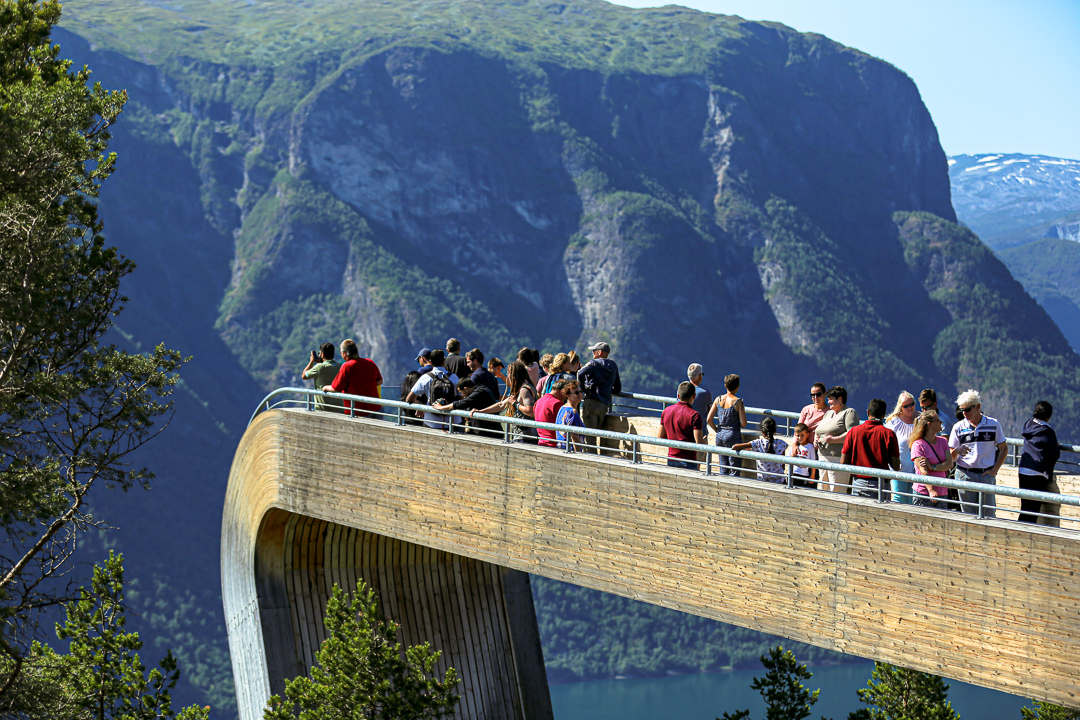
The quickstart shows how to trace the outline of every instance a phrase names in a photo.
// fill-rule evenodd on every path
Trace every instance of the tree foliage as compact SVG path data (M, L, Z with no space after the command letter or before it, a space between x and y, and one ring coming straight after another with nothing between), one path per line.
M1080 710L1076 709L1072 709L1037 700L1033 700L1034 708L1021 708L1021 714L1022 720L1080 720Z
M172 712L170 692L179 678L177 664L171 652L148 674L137 653L143 646L137 633L126 631L122 558L111 553L103 567L95 567L90 590L80 589L76 600L68 605L66 623L57 626L57 639L68 642L68 652L62 655L41 642L34 642L15 681L18 691L5 695L12 705L0 705L0 711L7 717L48 720L160 720L175 717L179 720L208 720L209 708L189 707L177 714Z
M335 583L324 621L329 634L316 654L317 663L311 670L309 677L301 676L286 682L285 701L276 695L271 697L264 715L265 720L294 720L297 716L302 720L417 720L452 716L459 697L454 690L459 681L455 669L449 668L441 680L432 673L440 653L431 649L428 643L403 650L396 638L399 625L380 616L376 595L360 580L354 594L347 595Z
M952 707L947 698L949 686L941 677L880 662L876 663L867 687L857 691L860 700L870 707L867 717L873 720L959 720L959 715Z
M820 690L809 691L801 682L809 679L813 676L805 665L798 663L792 651L785 651L781 645L776 645L770 650L768 655L761 655L761 661L767 671L764 677L755 677L751 685L752 689L759 691L766 704L766 720L803 720L811 715L811 707L818 701ZM730 713L724 712L722 720L743 720L751 715L748 709Z
M170 410L169 398L181 360L179 354L160 346L147 355L133 355L101 342L126 300L120 293L120 281L135 266L105 244L95 202L102 182L114 169L115 155L108 153L109 129L121 111L127 95L89 84L90 70L73 71L49 36L61 13L56 1L0 0L0 703L13 708L26 699L13 696L28 685L20 676L34 658L34 642L43 638L48 614L86 598L69 576L71 558L79 532L104 525L87 510L87 497L94 487L128 488L151 480L149 471L129 466L127 457L155 434L154 421Z

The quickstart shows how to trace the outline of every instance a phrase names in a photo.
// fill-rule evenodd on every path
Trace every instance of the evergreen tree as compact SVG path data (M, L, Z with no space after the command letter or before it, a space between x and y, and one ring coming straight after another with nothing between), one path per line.
M188 707L178 714L172 713L170 692L180 677L176 662L170 652L148 676L137 652L143 646L137 633L125 631L126 613L123 601L123 570L121 558L111 553L103 567L95 567L90 589L80 589L77 599L68 605L66 623L57 626L57 639L68 642L68 652L62 655L41 642L34 642L15 681L16 691L6 695L13 703L0 709L5 716L30 720L160 720L175 717L179 720L208 720L210 708Z
M128 466L127 457L155 434L154 421L170 409L169 397L182 358L161 346L148 355L134 355L100 343L124 303L119 283L135 266L105 244L95 202L102 182L112 172L116 158L108 151L109 128L121 111L127 95L89 84L90 70L73 71L49 37L61 14L58 1L0 0L0 708L21 708L35 699L21 694L31 685L48 697L43 681L68 679L58 674L21 677L44 658L43 641L59 610L75 611L87 597L70 575L70 559L81 531L104 526L86 507L94 487L129 488L150 483L150 472Z
M1021 708L1022 720L1080 720L1080 710L1067 708L1049 703L1033 700L1034 708Z
M874 720L959 720L959 715L952 707L947 698L949 686L941 677L880 662L876 663L867 687L857 691L860 700L870 707L864 716Z
M396 637L399 625L380 616L376 596L362 581L358 581L355 593L347 596L335 583L329 600L324 622L329 634L316 655L316 664L307 676L298 677L286 682L285 699L272 695L264 714L265 720L375 720L417 720L452 716L459 697L454 690L459 681L454 668L449 668L442 680L432 674L439 655L427 643L407 648L403 654Z
M752 689L759 691L767 706L766 713L766 720L803 720L811 715L811 706L817 702L820 690L809 691L800 681L811 679L812 674L804 664L798 663L792 651L785 651L780 644L771 649L768 656L762 654L761 661L767 671L765 677L755 677L751 685ZM731 714L724 712L722 720L743 720L751 715L749 710L741 710Z

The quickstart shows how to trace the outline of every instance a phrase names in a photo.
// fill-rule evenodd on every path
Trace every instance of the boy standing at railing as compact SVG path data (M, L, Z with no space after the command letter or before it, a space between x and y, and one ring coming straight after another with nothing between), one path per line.
M794 428L794 441L785 454L791 457L795 457L807 460L817 460L816 449L812 440L812 432L807 424L800 422ZM816 487L816 469L798 466L792 466L793 483L797 486L806 487Z

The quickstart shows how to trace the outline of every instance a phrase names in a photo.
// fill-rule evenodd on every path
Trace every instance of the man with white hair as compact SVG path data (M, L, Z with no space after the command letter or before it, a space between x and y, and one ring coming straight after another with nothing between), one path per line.
M950 432L949 445L957 470L957 479L996 486L996 476L1007 455L1006 439L1000 424L996 419L983 415L981 411L981 396L977 391L969 389L959 395L956 401L963 415ZM974 491L959 491L963 513L978 514L979 493ZM996 517L996 495L984 494L984 515L991 518Z
M713 399L711 392L702 386L703 378L703 366L697 362L688 366L687 372L688 380L695 386L695 397L690 406L704 419L707 415ZM703 436L702 443L708 445L708 425L703 423L702 432ZM706 453L698 453L698 460L704 462Z

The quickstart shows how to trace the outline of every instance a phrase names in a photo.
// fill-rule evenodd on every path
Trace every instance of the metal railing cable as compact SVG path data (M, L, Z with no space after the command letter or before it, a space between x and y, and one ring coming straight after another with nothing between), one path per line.
M260 402L249 424L261 413L275 408L300 406L309 411L316 410L315 397L351 402L348 411L335 407L332 414L366 417L376 415L402 426L420 421L406 417L404 411L430 413L443 417L469 418L500 424L503 428L503 442L511 442L511 427L518 426L618 441L629 445L629 451L616 448L591 448L609 453L629 454L631 463L640 464L646 457L669 458L644 452L643 445L684 450L704 454L705 460L698 463L706 476L720 477L714 471L717 467L712 456L723 456L775 463L785 466L783 485L790 489L800 489L796 482L795 467L846 473L855 476L947 487L963 492L978 493L977 512L972 514L984 519L986 510L994 505L986 503L986 496L1002 496L1080 508L1080 496L1035 491L1018 488L863 467L746 450L736 451L720 446L699 444L619 432L535 421L526 419L457 410L438 410L432 406L387 399L319 391L309 388L279 388L268 395ZM885 482L879 482L876 491L878 502L888 502L894 492ZM382 410L371 411L356 408L356 402L378 407ZM975 507L977 502L966 500L959 504ZM574 443L569 442L563 452L571 452ZM303 396L300 400L287 398L296 395ZM1042 513L1029 514L1051 517Z
M623 392L614 394L618 399L641 401L661 404L660 409L626 404L615 404L615 409L632 410L643 410L658 414L667 406L678 402L677 398L636 393ZM746 415L770 416L778 419L777 432L782 435L790 436L795 425L791 420L798 420L801 414L787 411L746 407ZM1020 456L1024 440L1020 438L1006 438L1006 444L1009 449L1009 456L1006 461L1010 466L1015 467L1019 464ZM1060 444L1060 448L1063 452L1080 454L1080 445ZM1063 460L1059 464L1080 468L1080 460ZM755 422L748 419L747 430L752 425L760 425L759 421Z

